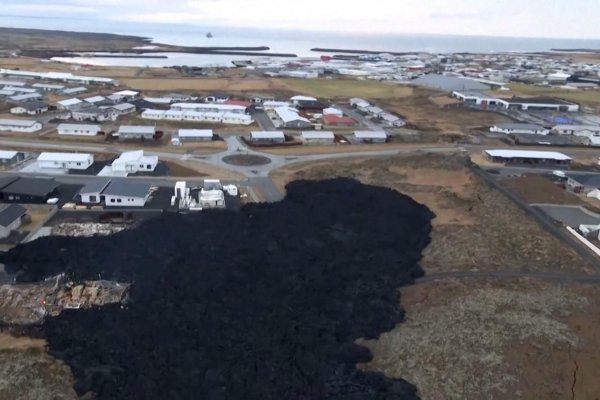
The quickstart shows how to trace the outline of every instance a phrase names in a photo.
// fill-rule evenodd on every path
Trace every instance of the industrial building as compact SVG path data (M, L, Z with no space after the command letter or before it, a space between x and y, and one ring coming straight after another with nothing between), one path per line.
M490 132L498 133L511 134L524 134L547 135L550 131L539 125L534 124L520 123L500 123L489 128Z
M39 122L31 120L2 119L0 119L0 131L22 132L31 133L36 132L42 129L42 124Z
M281 131L253 131L250 138L252 142L259 143L285 143L285 134Z
M55 195L58 185L53 179L35 178L20 178L16 179L12 178L13 182L4 187L0 190L0 194L4 202L24 203L46 203L48 199Z
M333 143L335 139L334 133L330 131L303 131L301 134L301 138L303 142L308 143Z
M359 142L368 143L385 143L387 140L387 134L383 131L355 131L353 135L354 140Z
M64 135L87 136L94 136L98 134L102 129L100 125L90 124L76 124L62 123L57 126L57 131L59 135Z
M23 217L27 214L27 209L21 205L15 204L10 204L12 205L5 206L0 209L0 238L2 239L8 237L12 232L16 230L21 226Z
M568 156L562 153L550 151L537 151L515 150L485 150L483 153L484 157L493 162L508 164L535 165L538 165L550 167L569 167L572 159Z
M123 180L112 180L103 191L101 196L104 198L104 203L106 207L144 207L151 194L151 185L146 183L134 182Z
M94 162L94 155L87 153L72 153L50 152L42 152L37 159L38 167L41 169L61 169L84 170L88 169Z
M123 140L134 139L145 139L149 140L153 139L156 133L156 130L154 126L127 125L126 125L121 125L118 130L116 134L119 138Z

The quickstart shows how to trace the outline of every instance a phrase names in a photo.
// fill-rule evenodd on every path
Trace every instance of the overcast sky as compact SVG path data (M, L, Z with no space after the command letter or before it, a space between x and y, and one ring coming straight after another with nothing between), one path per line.
M194 24L195 25L293 29L363 33L423 33L568 38L600 38L600 0L369 0L135 0L1 0L0 14L11 15L123 21Z

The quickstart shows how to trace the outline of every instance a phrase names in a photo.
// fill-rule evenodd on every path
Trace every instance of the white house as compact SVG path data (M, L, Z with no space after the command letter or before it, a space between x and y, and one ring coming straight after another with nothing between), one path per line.
M301 95L297 95L292 97L291 96L290 100L292 103L293 104L298 104L303 101L318 101L318 99L314 97Z
M103 199L102 197L102 193L110 183L110 179L94 179L87 184L81 189L79 193L81 200L82 204L96 205L101 203Z
M23 216L25 216L27 212L26 208L18 204L12 204L3 207L0 211L0 238L5 238L10 236L11 232L17 230L21 225Z
M165 110L147 109L141 115L142 119L147 119L162 120L166 111Z
M387 112L382 112L384 113L379 114L379 119L380 117L382 123L385 125L392 127L401 127L405 125L406 125L405 121L400 118L397 116Z
M329 131L303 131L301 134L301 138L303 142L310 143L333 143L335 138L334 132Z
M500 103L498 98L491 96L485 94L481 92L465 91L452 91L452 96L462 101L467 104L472 104L480 106L498 106Z
M536 110L549 110L563 112L579 112L579 105L565 100L554 98L542 97L521 98L515 97L507 99L497 99L499 105L506 109L529 110L535 111Z
M38 167L42 169L62 169L85 170L91 166L94 161L94 157L92 154L84 153L70 153L48 152L42 152L37 159Z
M0 131L23 132L32 133L38 131L42 129L42 124L39 122L31 120L22 120L4 119L0 119Z
M117 135L121 139L153 139L154 135L156 134L156 130L154 126L148 126L126 125L121 125L118 130Z
M353 136L356 141L368 143L385 143L387 139L387 134L383 131L355 131Z
M73 124L63 123L58 125L57 130L59 135L65 135L88 136L94 136L98 134L101 130L101 126L92 124Z
M129 101L135 100L139 95L139 92L130 90L124 90L116 92L109 96L109 98L115 101L119 102L124 100Z
M136 111L136 109L135 105L128 103L120 103L109 107L113 110L119 115L125 115L130 114Z
M49 107L45 102L39 101L29 101L31 102L26 102L18 106L11 108L10 111L11 114L22 114L35 115L43 113L48 111Z
M288 107L279 107L274 109L275 114L280 126L288 128L310 128L312 125L308 119L301 117L295 109Z
M281 143L285 142L285 134L281 131L252 131L251 134L251 141L259 143Z
M286 101L276 101L272 100L274 101L263 101L262 106L265 111L270 111L280 107L290 107L291 105L292 104Z
M350 102L351 107L355 108L359 110L364 111L369 107L370 107L370 103L367 101L363 99L359 98L352 98L351 97Z
M500 123L489 128L490 132L498 133L511 134L528 134L547 135L550 131L541 126L533 124L521 123Z
M254 121L250 115L237 113L226 112L222 114L222 123L226 124L243 125L251 125Z
M213 129L179 129L178 134L178 138L180 142L199 141L211 141L213 138Z
M566 135L587 136L600 136L600 126L594 125L557 125L552 128L552 132L554 133Z
M25 159L25 154L24 152L8 150L0 150L0 165L13 165Z
M149 199L151 194L151 185L146 183L128 181L124 179L120 180L114 180L109 183L107 187L103 190L102 195L106 207L143 207Z
M136 151L131 151L122 153L119 158L113 161L111 168L113 171L130 173L143 172L149 172L154 171L158 163L158 156L149 156L145 155L143 150L138 150Z
M83 101L91 104L95 104L103 102L107 100L106 97L97 95L99 96L94 96L86 98L85 97Z

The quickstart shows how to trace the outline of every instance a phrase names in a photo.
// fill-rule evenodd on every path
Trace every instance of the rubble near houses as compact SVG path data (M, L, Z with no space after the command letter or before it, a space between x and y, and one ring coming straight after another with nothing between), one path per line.
M64 275L58 275L36 284L8 284L0 285L0 323L10 325L22 325L41 324L47 316L57 316L65 309L87 309L115 303L126 303L128 296L130 284L99 280L100 281L84 281L76 283L67 280Z

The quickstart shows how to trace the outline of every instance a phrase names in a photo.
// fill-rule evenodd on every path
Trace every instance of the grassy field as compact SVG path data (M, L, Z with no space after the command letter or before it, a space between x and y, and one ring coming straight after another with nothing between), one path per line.
M233 78L129 78L119 79L122 84L136 90L157 91L173 91L178 90L213 91L246 92L244 91L285 91L286 87L270 79L254 78L246 78L244 79L235 77Z
M597 107L600 106L600 90L576 90L552 88L518 83L512 83L508 85L512 92L499 92L495 94L505 97L508 95L527 96L552 96L562 98L593 107Z
M356 97L361 97L369 99L388 98L397 98L410 96L413 92L412 88L395 84L368 80L334 79L278 79L276 80L292 91L321 98L332 98L341 97L345 98Z

